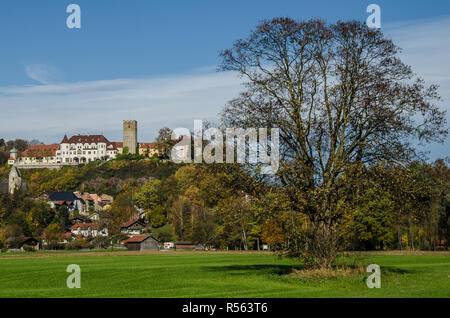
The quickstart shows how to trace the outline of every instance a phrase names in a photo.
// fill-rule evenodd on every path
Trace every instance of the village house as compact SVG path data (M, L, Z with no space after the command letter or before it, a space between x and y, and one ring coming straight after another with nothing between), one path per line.
M159 241L155 238L150 235L149 235L143 234L145 235L140 235L134 236L126 240L122 241L122 243L126 246L128 250L133 251L159 250Z
M82 223L89 223L92 221L89 218L81 216L75 216L71 218L70 221L72 225Z
M158 149L154 146L157 144L153 143L139 143L139 154L144 156L151 157L157 156L159 153Z
M52 208L57 209L64 205L67 206L70 213L73 214L76 209L80 214L86 214L85 203L83 199L77 197L73 192L67 191L58 192L54 191L55 192L46 192L41 195L39 199L47 200Z
M172 147L171 151L170 156L171 159L177 162L180 161L180 162L189 161L190 163L191 157L191 138L188 136L182 135L184 136L181 136L176 140L176 144Z
M100 214L97 212L95 212L93 213L88 216L88 219L95 222L95 221L99 221L100 219Z
M98 223L93 222L91 223L77 223L71 226L70 229L71 233L77 236L81 235L82 238L93 238L99 236L108 236L108 231L106 227L102 226Z
M141 233L145 230L146 226L142 221L138 220L132 220L127 222L126 222L121 225L120 228L121 233L128 235L134 235L143 234Z
M92 194L85 192L79 192L77 191L73 194L85 202L86 210L86 211L101 210L104 206L109 205L113 202L113 197L109 195L104 194L100 195L96 194Z
M58 240L57 244L66 244L77 238L81 238L83 236L79 235L75 235L74 233L70 232L62 232L57 234ZM48 243L46 233L44 233L41 237L42 241L42 245L44 246L48 245Z

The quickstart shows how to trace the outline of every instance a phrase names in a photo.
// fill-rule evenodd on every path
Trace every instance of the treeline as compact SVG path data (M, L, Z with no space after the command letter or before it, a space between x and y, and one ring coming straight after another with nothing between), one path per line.
M268 179L260 179L238 165L214 165L192 164L178 165L174 163L148 160L134 161L117 160L104 163L94 163L77 167L68 167L58 170L23 170L23 175L29 186L29 193L17 193L13 196L3 194L0 198L0 240L5 247L7 238L26 236L40 237L44 232L53 233L66 229L68 225L67 210L53 211L46 203L33 199L44 191L83 191L115 195L115 200L104 219L111 237L118 237L120 224L139 216L139 211L143 211L151 233L162 241L184 240L224 249L260 249L263 244L269 244L272 250L292 251L303 235L312 225L306 214L295 212L307 208L307 202L296 207L289 199L289 188ZM439 160L432 164L415 162L406 167L380 164L369 167L362 165L349 167L340 179L338 211L342 216L336 225L343 239L341 246L346 250L382 250L391 249L434 250L438 248L448 248L450 229L450 174L448 163Z
M125 184L113 205L112 212L117 224L126 220L136 213L134 206L144 209L155 232L164 240L184 240L225 249L259 249L262 243L269 244L273 249L281 251L292 251L292 245L298 244L303 234L311 225L306 214L295 212L302 207L295 206L289 199L289 188L261 181L237 166L205 165L184 165L168 178L148 180L142 187L136 182ZM441 159L432 164L414 162L407 167L378 164L369 168L363 165L353 166L346 171L339 184L340 197L339 208L342 219L335 225L343 238L341 246L347 250L384 250L389 249L432 250L448 247L450 230L450 172L447 164ZM347 178L353 182L346 183ZM307 209L307 201L303 208Z
M25 169L21 170L22 176L28 184L29 192L31 196L37 196L47 191L78 191L102 194L117 195L120 191L120 186L132 180L137 180L139 184L143 184L149 177L158 178L164 178L174 173L177 168L175 164L157 159L148 159L146 160L133 161L127 160L116 160L104 162L100 161L90 162L89 164L76 166L66 166L60 169ZM0 168L0 180L7 179L10 168L6 165Z

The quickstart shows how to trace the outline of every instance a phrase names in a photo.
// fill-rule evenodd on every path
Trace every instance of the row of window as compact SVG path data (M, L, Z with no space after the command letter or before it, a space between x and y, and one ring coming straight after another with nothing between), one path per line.
M68 152L64 151L63 150L62 155L72 155L81 154L81 151L78 151L78 154L77 151L72 151L74 152L70 151L71 152L67 151ZM97 154L97 151L93 150L91 151L82 151L82 154ZM104 154L104 151L99 151L99 154ZM57 154L61 154L61 152L57 152Z
M89 144L85 143L87 144L81 144L75 145L77 144L65 145L61 146L61 148L66 149L72 149L72 150L76 149L89 148L99 148L103 149L106 148L106 144Z

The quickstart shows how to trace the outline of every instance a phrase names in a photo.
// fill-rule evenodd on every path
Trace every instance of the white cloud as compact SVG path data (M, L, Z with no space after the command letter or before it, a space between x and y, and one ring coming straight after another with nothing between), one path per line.
M401 57L406 64L410 65L415 73L423 78L429 84L436 84L440 86L439 91L442 98L438 105L447 111L447 127L450 122L450 60L449 56L450 48L450 38L448 34L450 27L450 17L442 17L438 19L428 20L410 21L395 25L388 26L384 31L388 36L391 36L395 43L400 46L403 50ZM431 144L426 147L431 153L432 157L439 157L450 156L450 140L448 137L444 144Z
M35 138L48 142L59 142L64 134L87 133L104 133L107 138L118 141L122 139L121 130L123 119L138 119L140 141L151 141L161 127L168 126L172 128L181 127L192 128L194 118L214 120L222 107L227 101L236 96L241 89L239 77L232 73L193 73L195 74L166 77L133 79L122 79L29 86L0 87L0 107L2 114L0 121L0 136L7 138Z
M27 76L36 81L42 84L47 84L56 82L61 79L61 72L55 67L51 65L39 63L32 63L30 64L25 64L24 66Z

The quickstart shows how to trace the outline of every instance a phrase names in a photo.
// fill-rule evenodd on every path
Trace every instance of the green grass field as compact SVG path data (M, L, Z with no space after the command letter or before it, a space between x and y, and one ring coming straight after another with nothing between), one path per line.
M58 254L32 253L0 256L0 297L227 297L398 297L450 297L450 254L416 255L366 255L359 261L364 265L374 263L381 266L381 289L370 289L366 287L365 280L369 273L351 275L347 277L322 279L310 278L300 278L289 275L293 267L301 270L301 264L297 261L286 259L280 259L268 253L225 253L209 252L140 254L123 252L115 253L62 253ZM81 289L70 289L66 287L66 280L69 275L65 269L70 264L78 264L81 268Z

